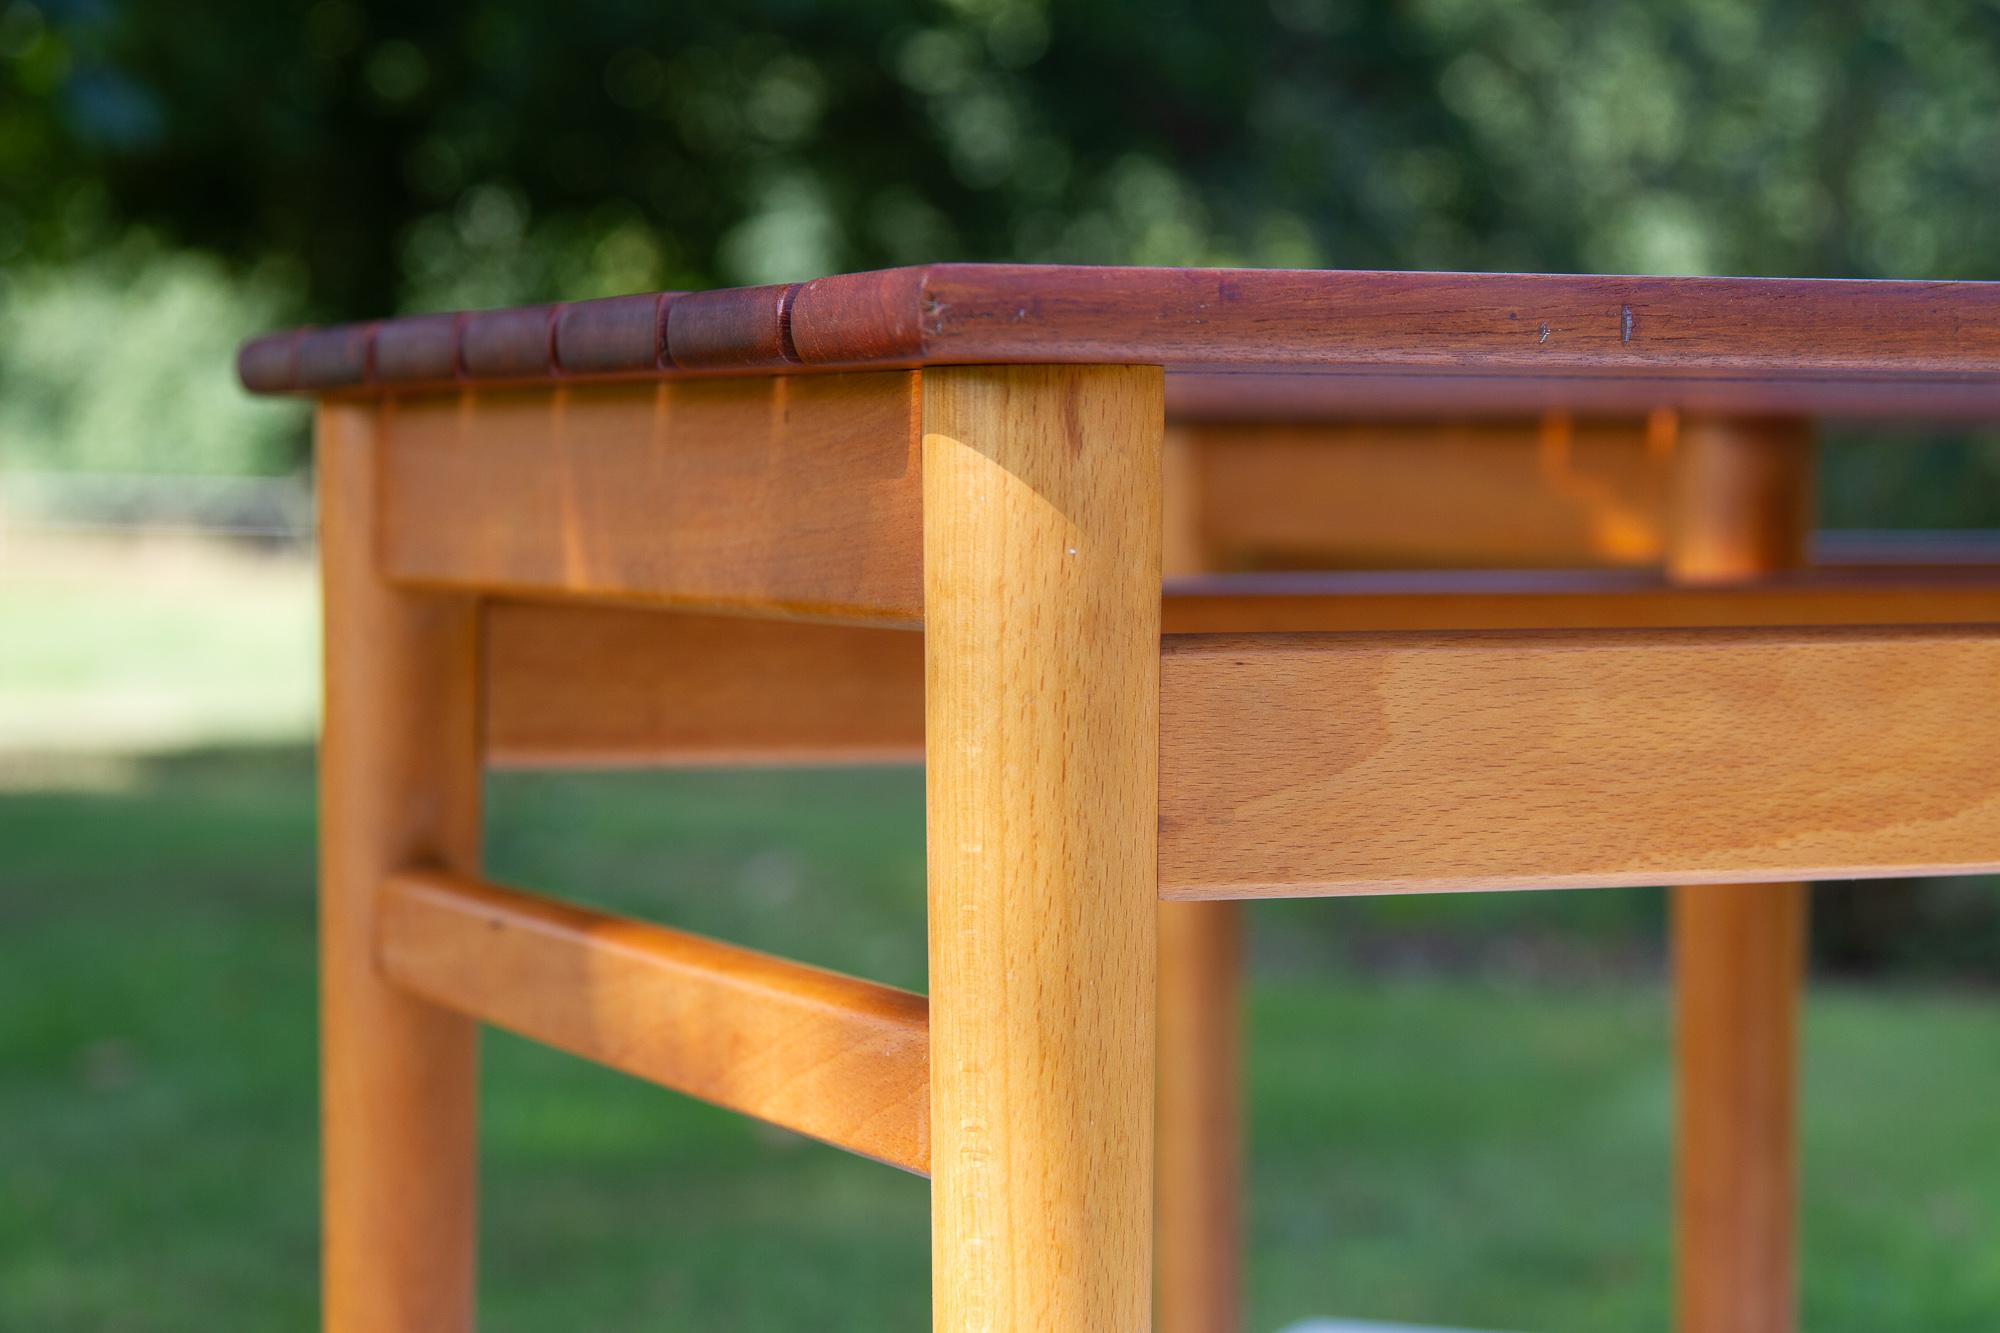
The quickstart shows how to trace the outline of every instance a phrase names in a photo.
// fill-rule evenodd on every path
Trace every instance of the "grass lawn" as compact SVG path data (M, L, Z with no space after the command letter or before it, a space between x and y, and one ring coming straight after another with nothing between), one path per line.
M0 521L0 783L10 785L21 754L108 755L227 742L258 742L309 735L317 714L317 595L313 566L297 553L251 556L185 540L88 541L9 532Z
M95 790L0 792L0 1329L303 1329L314 1320L315 1232L310 754L291 745L151 758ZM1320 903L1261 910L1252 1024L1253 1329L1325 1313L1517 1330L1662 1330L1666 1325L1667 1048L1663 992L1650 980L1373 979L1313 964L1297 943L1310 917L1335 929L1354 904ZM498 1034L486 1043L483 1326L493 1330L667 1328L872 1330L926 1327L925 1184ZM923 984L920 785L914 773L505 776L492 783L490 862L495 875L911 986ZM2000 1310L2000 1004L1992 995L1821 989L1810 1009L1806 1324L1817 1333L1991 1329Z
M0 572L0 1330L295 1330L313 1325L317 1247L312 939L314 629L309 566L168 546L35 549L15 541ZM1620 892L1270 903L1256 908L1250 1054L1253 1330L1329 1313L1503 1330L1661 1330L1667 1326L1667 1030L1656 956L1658 895ZM916 1329L928 1326L925 1183L496 1033L485 1047L483 1328ZM909 987L924 986L920 780L907 770L497 777L489 790L489 865L497 877ZM1992 993L1821 988L1809 1010L1805 1324L1818 1333L1992 1329L2000 1312L2000 998Z

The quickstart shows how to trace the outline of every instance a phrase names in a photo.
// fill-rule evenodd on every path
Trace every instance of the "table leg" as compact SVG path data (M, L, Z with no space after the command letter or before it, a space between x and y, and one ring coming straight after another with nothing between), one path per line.
M1677 1061L1676 1280L1678 1329L1683 1333L1785 1333L1796 1326L1797 1033L1804 974L1806 887L1798 884L1682 886L1672 896ZM1677 490L1669 572L1686 581L1716 582L1747 578L1801 563L1807 529L1811 442L1809 423L1789 420L1694 419L1684 423L1676 454Z
M1216 901L1159 903L1159 1010L1155 1233L1155 1333L1232 1333L1238 1325L1240 1297L1242 1126L1241 1057L1242 903ZM1182 431L1168 430L1164 459L1163 572L1168 576L1209 572L1214 564L1204 532L1199 445Z
M1806 914L1806 885L1794 884L1681 886L1673 895L1678 1081L1677 1148L1677 1327L1684 1333L1785 1333L1796 1326L1796 1048Z
M320 978L323 1141L323 1324L330 1333L462 1333L473 1325L476 1025L387 985L375 966L373 914L385 873L417 863L475 872L479 837L477 608L471 598L407 594L386 584L375 571L377 408L329 403L319 409L317 440L325 641L325 716L321 760Z
M924 371L923 404L934 1327L943 1330L1134 1333L1149 1327L1151 1304L1160 537L1161 371L1145 367L949 367Z
M1156 1231L1156 1333L1232 1333L1239 1320L1240 1187L1242 1154L1240 1028L1242 905L1232 901L1162 903L1159 915L1159 1045Z

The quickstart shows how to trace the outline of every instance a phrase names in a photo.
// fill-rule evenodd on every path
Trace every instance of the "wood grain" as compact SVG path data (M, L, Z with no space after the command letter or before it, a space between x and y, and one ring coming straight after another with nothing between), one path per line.
M427 863L476 872L480 832L477 608L467 597L412 594L384 583L373 566L380 488L377 413L364 405L325 405L317 417L318 494L325 625L325 718L320 760L320 998L323 1183L323 1321L328 1333L464 1333L472 1327L474 1298L476 1026L386 983L374 965L378 884L391 869Z
M1196 521L1210 568L1645 566L1663 557L1673 446L1670 413L1653 429L1645 419L1575 421L1563 413L1538 419L1421 423L1388 421L1314 425L1207 425L1182 427L1195 454Z
M942 264L679 297L668 310L666 374L994 363L1151 364L1203 380L1193 394L1229 417L1287 415L1350 417L1415 405L1445 416L1559 410L1644 413L1657 408L1812 415L1989 416L2000 410L2000 285L1986 283ZM238 364L249 388L269 393L384 389L369 376L366 346L375 325L306 331L288 355L246 349ZM1229 371L1263 381L1237 384ZM553 357L538 373L557 375Z
M1155 1333L1234 1333L1240 1300L1242 1127L1240 1042L1242 905L1234 902L1163 902L1159 903L1155 1219ZM1207 442L1194 432L1169 428L1164 441L1162 563L1167 578L1199 574L1216 567L1202 519L1208 498L1199 467Z
M488 610L486 715L488 760L503 767L903 762L920 758L923 732L923 648L920 635L862 627L698 614L622 605L500 601ZM1169 633L1242 633L2000 623L2000 572L1912 570L1781 579L1749 586L1676 587L1652 576L1600 573L1487 576L1479 573L1349 574L1189 581L1169 588L1162 612Z
M920 635L873 628L585 605L497 602L487 611L487 745L489 762L501 766L697 765L734 763L919 762L923 752L923 655Z
M1239 1326L1243 1140L1241 1101L1242 903L1227 901L1181 902L1159 904L1159 1058L1157 1110L1156 1253L1157 1264L1155 1333L1231 1333Z
M1580 416L1642 415L1661 409L1701 414L1798 415L1830 420L1885 420L1891 423L1977 423L2000 415L1996 392L1987 374L1911 380L1880 376L1794 375L1712 377L1668 372L1462 373L1393 367L1364 370L1296 368L1228 369L1193 366L1169 370L1167 388L1168 419L1183 423L1286 423L1400 419L1416 421L1568 413Z
M744 379L567 389L549 393L493 391L395 400L385 408L380 559L391 576L417 584L519 594L632 599L679 606L911 624L921 617L920 506L915 376L891 373L800 379Z
M574 375L607 375L653 371L664 365L667 310L676 293L661 293L652 295L615 297L569 303L559 308L554 331L554 361L563 373Z
M798 361L790 349L790 311L797 284L774 285L687 293L672 301L666 313L666 347L670 362L683 370L765 370L791 367Z
M1682 885L1674 890L1672 914L1676 1043L1675 1220L1676 1328L1686 1333L1783 1333L1797 1326L1797 1223L1799 1016L1804 971L1808 897L1804 883Z
M1797 1326L1797 1071L1808 896L1800 884L1678 885L1671 895L1676 1037L1676 1326L1683 1333L1788 1333ZM1710 584L1758 577L1804 561L1811 504L1812 431L1807 421L1696 418L1685 422L1677 458L1676 513L1669 563L1670 577Z
M934 1328L945 1330L1053 1329L1137 1333L1150 1327L1155 1029L1155 838L1160 555L1161 377L1157 368L979 368L924 373L927 806L932 1054Z
M638 1077L917 1173L928 1169L928 1030L924 997L652 924L621 918L450 874L410 872L391 877L383 887L378 933L381 969L397 985L440 1005Z
M1374 630L1697 628L1991 623L2000 620L2000 569L1903 567L1770 575L1751 583L1684 585L1646 571L1462 571L1413 573L1373 571L1183 580L1168 586L1163 613L1166 634L1344 632Z
M510 309L468 312L458 320L459 364L466 378L505 381L546 375L554 365L554 337L558 306L536 306Z
M1169 641L1162 659L1161 890L1168 898L1252 897L1435 890L1728 882L1972 872L2000 866L2000 775L1991 763L2000 723L1991 705L2000 638L1993 628L1198 637Z
M2000 284L1971 282L1834 282L1816 280L1464 273L1063 267L945 264L926 269L913 324L889 306L890 330L875 309L864 322L841 317L862 308L843 289L882 283L908 289L899 273L821 279L803 286L794 302L793 335L803 359L847 361L850 345L867 346L875 356L921 357L928 364L1038 359L1084 363L1140 361L1173 365L1287 366L1352 369L1399 367L1459 373L1611 373L1707 377L1992 376L2000 359ZM821 329L823 311L841 310Z

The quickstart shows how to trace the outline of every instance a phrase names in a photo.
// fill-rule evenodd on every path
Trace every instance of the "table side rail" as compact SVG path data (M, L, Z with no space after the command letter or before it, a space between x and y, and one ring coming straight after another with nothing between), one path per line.
M1354 635L1238 635L1169 640L1162 659L1161 892L1168 899L1864 878L2000 870L2000 712L1992 708L2000 672L2000 626L1934 627Z

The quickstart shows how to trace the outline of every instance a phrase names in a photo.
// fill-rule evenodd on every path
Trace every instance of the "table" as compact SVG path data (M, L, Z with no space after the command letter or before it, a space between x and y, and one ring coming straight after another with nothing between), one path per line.
M769 286L408 318L259 338L239 358L248 388L315 398L327 666L321 875L326 1327L449 1331L472 1322L475 1027L489 1022L931 1178L936 1328L1223 1331L1234 1324L1236 902L1268 896L1676 885L1678 1324L1689 1333L1772 1332L1794 1324L1794 1051L1806 878L1956 873L2000 867L1999 578L1992 563L1805 562L1811 430L1819 419L2000 417L2000 284L944 265ZM479 776L486 763L859 761L925 760L931 982L927 998L487 883L478 877ZM1267 567L1390 566L1275 576Z

